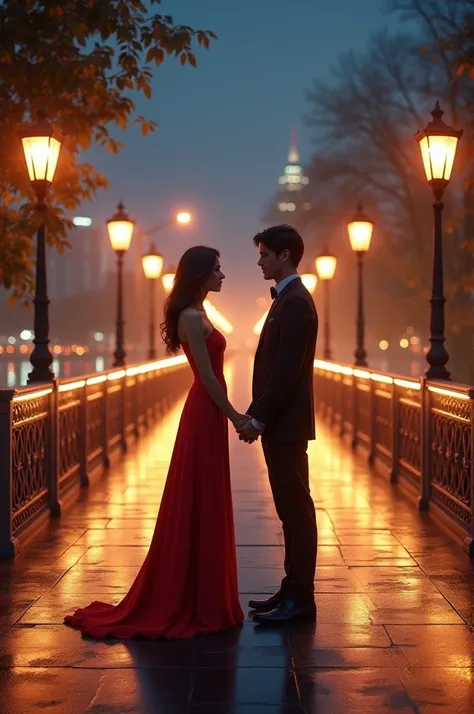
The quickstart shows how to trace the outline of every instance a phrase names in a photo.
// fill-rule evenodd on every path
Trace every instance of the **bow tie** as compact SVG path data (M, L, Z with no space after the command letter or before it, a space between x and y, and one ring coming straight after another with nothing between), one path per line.
M275 287L271 287L270 290L270 292L272 300L273 300L277 297L278 293Z

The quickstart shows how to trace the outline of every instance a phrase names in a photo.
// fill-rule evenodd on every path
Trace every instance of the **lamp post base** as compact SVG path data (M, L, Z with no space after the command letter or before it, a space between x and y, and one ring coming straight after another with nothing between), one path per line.
M44 368L35 368L28 374L27 384L50 382L54 380L55 376L51 369L43 367Z
M451 375L449 371L443 366L430 366L425 372L425 378L432 380L442 380L451 381Z
M114 368L118 367L122 367L125 366L125 353L116 351L114 354L114 359L113 366Z
M361 367L366 368L368 367L367 356L367 352L364 350L357 350L354 355L355 356L355 360L354 365L357 367Z

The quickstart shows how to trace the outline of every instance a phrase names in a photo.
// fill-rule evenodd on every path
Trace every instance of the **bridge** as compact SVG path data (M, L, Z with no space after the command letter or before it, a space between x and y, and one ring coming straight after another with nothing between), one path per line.
M248 446L231 434L231 458L241 599L247 621L235 631L180 642L90 641L62 624L64 615L96 597L116 602L126 593L145 555L157 514L181 408L191 376L185 358L178 357L27 388L0 390L0 712L26 714L41 709L60 714L184 713L309 714L350 711L381 712L436 712L463 714L472 711L472 573L473 513L474 389L458 385L410 379L317 359L314 378L318 417L318 439L310 445L311 486L317 512L319 544L315 589L318 612L317 622L269 630L253 624L246 605L250 595L274 592L282 575L282 533L273 506L259 444ZM228 362L227 375L231 396L243 408L248 402L251 355L235 354Z

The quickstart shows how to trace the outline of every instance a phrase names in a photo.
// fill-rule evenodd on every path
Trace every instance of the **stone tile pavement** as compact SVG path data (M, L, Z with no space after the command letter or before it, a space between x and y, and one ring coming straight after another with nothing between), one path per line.
M243 626L234 631L179 642L91 641L61 623L65 614L97 597L116 602L125 594L143 559L152 534L181 407L181 402L105 478L98 479L57 525L28 546L14 562L0 564L0 714L87 714L325 714L362 711L366 714L389 712L467 714L473 711L473 569L459 545L449 540L425 514L422 518L412 504L396 493L384 479L371 473L362 457L356 457L322 426L316 443L310 445L312 489L317 509L320 547L315 588L318 613L317 622L270 629L253 624L247 608L248 595L270 593L278 587L282 572L282 533L274 510L259 445L247 446L232 437L231 454L241 599L247 617ZM239 407L245 408L249 377L247 360L228 364L228 383Z

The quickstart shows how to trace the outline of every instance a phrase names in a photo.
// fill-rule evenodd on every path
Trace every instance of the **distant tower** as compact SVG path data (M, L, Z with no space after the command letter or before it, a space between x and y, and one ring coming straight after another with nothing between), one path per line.
M280 213L300 213L310 208L310 204L307 195L306 188L310 180L304 175L300 162L300 159L297 147L295 124L291 125L290 142L290 146L288 156L288 162L284 169L284 173L279 180L279 188L277 202L277 208Z

